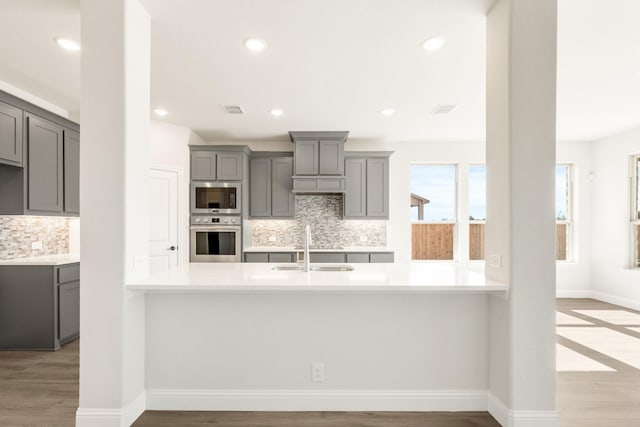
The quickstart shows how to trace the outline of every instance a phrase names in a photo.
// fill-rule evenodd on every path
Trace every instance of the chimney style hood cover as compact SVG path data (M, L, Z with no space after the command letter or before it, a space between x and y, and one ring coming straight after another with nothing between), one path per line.
M348 136L349 131L327 132L293 132L288 133L294 146L293 193L344 193L346 189L346 179L344 175L344 144Z

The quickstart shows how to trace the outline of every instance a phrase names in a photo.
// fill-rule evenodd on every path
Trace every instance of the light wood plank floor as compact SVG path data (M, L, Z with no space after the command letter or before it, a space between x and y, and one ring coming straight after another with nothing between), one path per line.
M0 426L73 426L78 402L78 355L79 341L74 341L56 352L16 352L0 351ZM562 427L640 427L640 370L628 363L618 360L614 342L612 351L607 350L606 343L597 345L596 350L565 336L558 336L558 343L612 370L605 372L564 370L558 373L558 404ZM133 426L195 426L214 425L222 427L275 427L298 426L321 427L446 427L499 426L487 413L464 413L324 412L291 413L255 412L170 412L146 411ZM563 317L558 328L593 328L606 329L640 341L640 323L634 324L634 318L639 312L588 299L560 299L557 304L558 311L573 318ZM601 312L588 310L607 310L604 316Z

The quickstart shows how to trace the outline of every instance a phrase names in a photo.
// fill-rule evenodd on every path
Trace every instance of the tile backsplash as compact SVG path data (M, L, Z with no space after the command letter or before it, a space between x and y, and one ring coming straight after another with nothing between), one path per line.
M0 260L4 260L28 257L61 254L69 252L69 218L53 217L13 216L0 216ZM32 249L32 242L42 242L42 249Z
M295 219L289 220L252 220L252 230L253 246L301 246L303 242L302 236L304 228L307 223L311 224L312 238L312 247L326 249L350 246L370 246L377 247L386 245L386 220L342 220L343 200L342 195L295 195Z

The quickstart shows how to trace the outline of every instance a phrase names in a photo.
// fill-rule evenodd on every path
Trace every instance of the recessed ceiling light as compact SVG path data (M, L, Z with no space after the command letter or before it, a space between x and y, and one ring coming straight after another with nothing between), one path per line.
M157 116L162 117L166 116L168 113L168 111L164 109L160 108L157 108L152 111L157 115Z
M64 38L54 38L55 42L60 46L66 50L73 51L79 51L80 49L80 44L72 40Z
M395 109L391 108L385 108L381 110L381 114L385 116L390 116L396 113Z
M281 109L272 109L270 112L272 116L277 117L281 116L283 114L283 110Z
M423 41L422 44L423 49L429 51L434 51L439 49L444 45L445 41L442 37L432 37Z
M267 46L266 42L264 40L256 38L246 38L243 42L246 48L252 51L258 52L264 50Z

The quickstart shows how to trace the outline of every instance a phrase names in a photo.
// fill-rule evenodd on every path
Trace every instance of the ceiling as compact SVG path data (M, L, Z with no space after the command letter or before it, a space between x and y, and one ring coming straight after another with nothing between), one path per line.
M170 112L162 120L190 127L208 141L241 141L285 140L289 130L350 130L350 139L401 141L484 141L485 13L492 0L181 0L143 0L152 18L151 108L162 106ZM559 0L558 59L558 140L590 141L640 125L640 0ZM80 40L79 0L0 0L0 79L72 112L80 110L80 54L60 50L52 39L58 35ZM258 53L248 51L241 42L250 35L266 40L268 48ZM443 49L430 53L421 48L421 41L435 35L446 39ZM221 105L240 104L246 112L242 115L224 114ZM437 115L431 113L438 104L457 105L449 114ZM396 114L386 117L379 113L384 108L395 108ZM268 112L275 107L285 110L277 119Z

